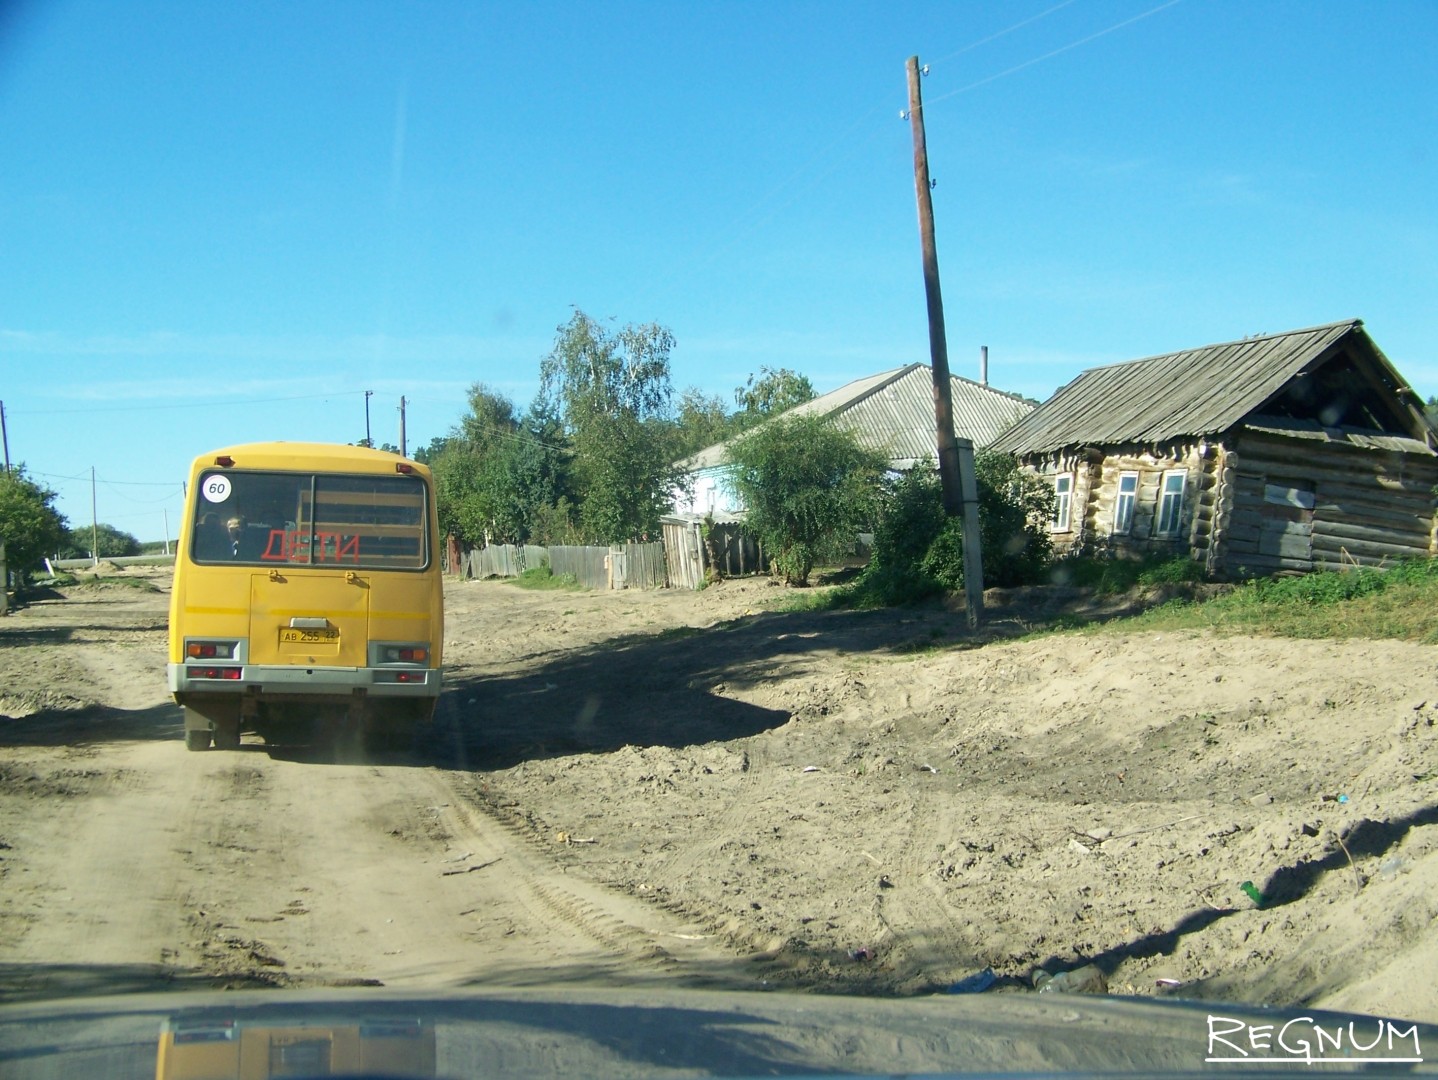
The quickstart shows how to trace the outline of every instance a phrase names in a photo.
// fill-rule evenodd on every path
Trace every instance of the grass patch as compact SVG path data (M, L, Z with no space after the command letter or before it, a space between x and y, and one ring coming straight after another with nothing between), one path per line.
M1185 557L1160 559L1092 558L1074 558L1058 560L1050 567L1050 579L1053 584L1074 586L1093 589L1097 595L1106 596L1122 593L1137 588L1154 588L1162 585L1204 581L1203 565Z
M568 574L555 575L547 565L526 570L518 578L510 579L510 583L519 587L534 590L553 590L576 591L581 588L576 578Z
M1173 601L1127 620L1128 625L1145 629L1204 629L1303 638L1349 638L1392 639L1438 644L1438 560L1399 563L1387 571L1366 568L1248 582L1221 596L1202 602Z
M1361 568L1250 580L1208 597L1170 600L1137 614L1107 618L1069 610L1044 618L1032 625L1032 635L1069 632L1200 630L1310 639L1384 639L1438 644L1438 558L1397 562L1385 569ZM1101 598L1131 596L1140 601L1145 591L1205 581L1201 565L1182 558L1157 560L1086 559L1061 560L1053 566L1052 583L1082 588ZM906 595L902 582L887 582L881 590L863 580L815 595L796 596L786 607L790 610L827 610L897 606L886 598ZM908 648L942 648L943 644L915 642ZM926 598L920 589L906 603L919 603Z

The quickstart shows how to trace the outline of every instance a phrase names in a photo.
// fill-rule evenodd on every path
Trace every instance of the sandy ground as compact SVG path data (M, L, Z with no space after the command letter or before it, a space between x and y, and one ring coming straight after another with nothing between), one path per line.
M406 751L367 761L339 760L319 747L270 747L249 735L239 752L186 753L164 683L165 575L134 570L152 592L113 585L76 587L0 618L0 999L191 987L675 985L907 994L941 991L992 968L995 993L1029 993L1032 972L1097 964L1113 992L1325 1007L1438 1022L1438 856L1438 674L1432 647L1125 632L1120 630L1013 640L1036 604L1082 604L1072 592L1000 598L981 636L946 611L778 613L789 594L762 581L727 582L698 593L533 593L491 581L448 586L447 688L435 726Z

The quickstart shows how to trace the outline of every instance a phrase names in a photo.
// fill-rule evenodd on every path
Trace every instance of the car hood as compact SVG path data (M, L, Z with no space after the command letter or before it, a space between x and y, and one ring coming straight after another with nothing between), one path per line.
M409 994L372 990L205 993L77 999L0 1007L0 1074L13 1079L62 1077L239 1076L238 1045L253 1046L244 1075L369 1075L442 1077L872 1075L919 1074L1040 1075L1311 1075L1316 1062L1338 1060L1369 1073L1438 1072L1438 1028L1389 1018L1163 999L1005 992L898 999L873 999L784 993L566 988ZM333 1060L318 1055L284 1062L284 1049L335 1047ZM367 1063L339 1057L344 1040L372 1050Z

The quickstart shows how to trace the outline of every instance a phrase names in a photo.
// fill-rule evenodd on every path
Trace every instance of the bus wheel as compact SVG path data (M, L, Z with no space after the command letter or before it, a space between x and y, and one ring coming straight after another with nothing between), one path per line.
M210 749L212 737L210 730L188 729L184 733L185 748L189 751L205 751Z
M214 745L217 750L237 750L240 746L241 740L239 723L237 720L217 724L213 736Z

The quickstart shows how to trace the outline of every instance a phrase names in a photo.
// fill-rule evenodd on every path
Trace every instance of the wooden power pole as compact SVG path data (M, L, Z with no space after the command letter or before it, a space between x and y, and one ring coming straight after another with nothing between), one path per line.
M918 56L908 59L909 116L913 138L915 182L927 306L936 427L936 447L945 515L963 517L964 572L967 614L970 627L977 626L982 608L982 574L976 481L971 440L956 438L953 420L951 386L936 245L920 81Z

